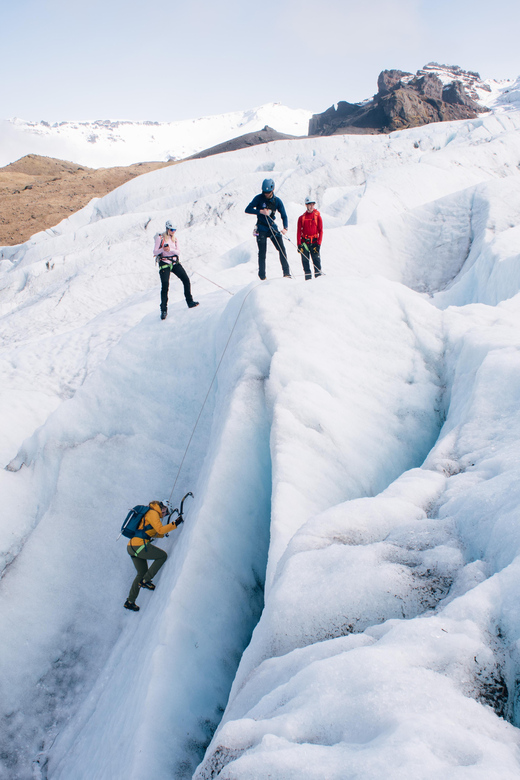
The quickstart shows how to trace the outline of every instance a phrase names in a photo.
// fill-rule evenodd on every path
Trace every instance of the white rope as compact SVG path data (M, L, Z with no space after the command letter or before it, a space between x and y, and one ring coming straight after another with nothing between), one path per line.
M214 374L198 415L194 425L180 464L177 473L168 501L170 503L182 468L193 438L199 422L223 360L245 303L249 296L265 280L262 280L253 286L244 298L236 317L232 328ZM226 292L233 296L234 294L219 285L201 274L197 271L193 271L200 276ZM302 254L300 250L293 244L299 253ZM295 276L303 276L303 274L295 274ZM291 238L286 239L292 244ZM287 259L286 253L284 253L286 261ZM271 233L273 232L271 227Z
M215 371L209 387L194 425L180 464L177 473L175 480L168 502L170 502L174 491L183 465L197 427L216 378L230 342L237 324L239 318L245 303L249 296L262 282L259 282L252 287L244 298L236 317L232 328L221 356Z

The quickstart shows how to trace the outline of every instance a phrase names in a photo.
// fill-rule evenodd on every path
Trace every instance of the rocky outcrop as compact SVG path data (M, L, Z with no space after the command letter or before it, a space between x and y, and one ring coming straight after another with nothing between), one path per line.
M397 70L386 70L381 72L378 78L378 93L381 97L386 95L396 88L401 81L403 77L411 77L413 74Z
M466 86L480 81L478 74L463 71L456 66L441 66L431 63L415 75L398 70L383 71L378 77L378 93L370 100L357 104L353 104L342 101L323 112L312 117L309 124L309 135L326 135L352 133L385 133L435 122L474 118L480 112L488 110L479 105L474 99L478 94L473 90L473 96L468 93ZM451 75L454 80L448 81L445 74Z
M271 141L292 139L296 137L294 136L281 133L266 125L263 129L255 132L248 133L204 150L193 155L186 159L196 159L226 152L233 151L255 145L267 143Z

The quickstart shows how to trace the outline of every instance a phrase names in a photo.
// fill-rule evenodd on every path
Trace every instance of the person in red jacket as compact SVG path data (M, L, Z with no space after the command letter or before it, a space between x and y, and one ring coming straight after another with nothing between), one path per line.
M311 257L314 268L314 274L316 278L322 274L321 267L320 249L323 236L323 223L320 213L315 207L315 201L309 197L305 197L306 212L299 217L297 228L297 244L301 255L303 268L306 280L312 279L312 273L310 265Z

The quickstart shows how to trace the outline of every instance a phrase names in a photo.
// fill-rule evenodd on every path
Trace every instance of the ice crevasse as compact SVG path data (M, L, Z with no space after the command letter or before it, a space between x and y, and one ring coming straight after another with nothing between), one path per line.
M2 712L1 776L61 778L285 778L517 778L520 767L516 696L518 624L518 287L520 118L512 111L465 122L429 126L384 137L340 137L286 141L175 166L134 180L23 245L1 250L2 413L5 511L0 530L3 575L0 585ZM251 219L242 212L268 170L295 226L305 195L315 193L326 226L322 255L326 277L304 282L296 252L289 247L294 280L283 280L275 255L268 253L268 282L257 283ZM153 594L141 593L139 616L121 610L133 573L117 531L129 505L167 496L224 348L225 352L179 478L179 495L191 488L196 496L183 528L164 543L169 556ZM159 322L157 276L150 257L151 238L167 218L176 218L183 256L202 306L190 312L172 281L169 318Z

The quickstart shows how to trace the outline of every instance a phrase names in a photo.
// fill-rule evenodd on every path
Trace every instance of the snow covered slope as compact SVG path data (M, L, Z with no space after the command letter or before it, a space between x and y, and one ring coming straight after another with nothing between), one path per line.
M268 125L279 132L297 136L306 136L312 111L304 109L291 109L275 102L246 111L171 122L110 120L49 122L44 120L37 122L16 118L0 120L0 168L30 153L67 160L94 168L124 166L139 162L183 159L202 150L247 133L257 131ZM445 85L457 79L462 81L469 93L483 105L495 110L506 110L512 107L517 108L520 101L517 81L479 80L477 75L457 68L430 63L420 73L435 73Z
M314 778L512 779L520 776L520 716L516 684L520 673L520 485L519 347L520 113L511 109L464 122L434 125L384 136L347 136L279 142L162 169L130 182L21 246L0 249L0 402L2 515L0 537L3 574L0 584L0 777L88 780ZM294 246L288 248L293 280L284 279L272 247L268 251L268 281L258 282L252 219L243 211L268 171L289 213L291 239L306 195L314 193L326 227L322 255L326 276L306 283ZM139 594L140 614L121 609L134 571L117 530L130 505L169 496L175 483L174 503L189 489L195 494L184 525L161 544L170 554L153 593ZM168 218L178 222L182 258L201 306L188 311L174 279L168 320L160 322L158 277L151 257L152 237Z
M234 137L259 130L268 125L282 133L298 136L307 134L311 111L300 109L291 109L276 103L272 103L246 111L166 123L150 121L139 122L102 120L94 121L49 123L43 120L39 122L30 122L19 119L0 120L0 166L4 166L30 153L67 160L94 168L130 165L137 162L181 159Z

